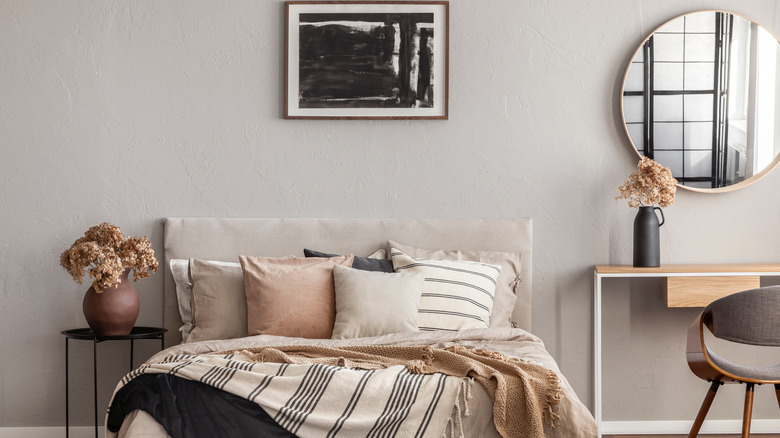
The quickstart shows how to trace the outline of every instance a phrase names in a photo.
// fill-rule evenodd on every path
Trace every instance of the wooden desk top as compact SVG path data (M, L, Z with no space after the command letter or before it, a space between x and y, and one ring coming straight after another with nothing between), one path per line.
M727 273L750 272L765 272L780 273L780 263L750 263L748 264L672 264L649 268L634 267L630 265L595 265L595 270L597 274L651 274L655 273L659 274L668 273Z

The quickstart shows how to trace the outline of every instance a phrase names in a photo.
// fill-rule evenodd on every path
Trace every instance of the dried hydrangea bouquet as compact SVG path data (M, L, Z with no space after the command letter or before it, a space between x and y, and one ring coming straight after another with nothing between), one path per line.
M128 278L130 271L133 271L134 281L140 278L148 278L150 272L157 272L158 263L148 237L124 237L119 227L108 223L102 223L91 228L60 256L60 264L79 285L83 283L85 270L93 281L84 298L83 309L88 323L94 332L100 336L129 334L135 323L140 307L140 303L137 292Z
M660 267L660 237L659 229L665 221L661 207L668 207L674 203L677 186L677 182L669 168L658 163L644 156L637 165L637 170L631 174L626 182L617 189L618 194L615 199L628 199L629 207L639 207L634 223L633 262L633 267ZM657 209L661 215L660 223L655 213Z

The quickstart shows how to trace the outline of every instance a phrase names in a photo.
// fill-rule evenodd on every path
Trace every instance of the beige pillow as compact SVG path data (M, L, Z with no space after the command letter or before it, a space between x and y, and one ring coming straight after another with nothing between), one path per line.
M186 342L193 342L218 339L229 339L247 336L247 309L241 265L190 259L189 264L189 269L192 288L192 327Z
M387 241L390 252L394 248L410 256L417 258L448 259L452 260L475 261L502 266L495 293L495 298L492 309L489 326L493 328L502 328L515 326L512 322L512 315L517 299L515 288L520 280L522 254L510 252L446 250L433 250L417 248L392 241Z
M502 267L481 262L414 258L394 248L391 255L396 272L407 272L420 274L424 279L418 311L418 329L427 331L438 330L452 331L488 327L497 281Z
M189 270L189 259L171 259L169 265L170 269L175 285L178 308L183 324L179 329L182 337L182 343L186 343L190 332L193 326L192 321L192 311L191 307L192 295L192 285L190 281Z
M333 269L336 313L332 339L341 339L376 336L393 333L419 331L417 322L418 308L423 281L421 275L409 273L391 273L360 270L336 265Z
M335 316L335 302L332 270L335 265L352 266L353 255L328 258L273 258L240 256L246 293L248 333L252 335L262 334L319 339L331 338Z

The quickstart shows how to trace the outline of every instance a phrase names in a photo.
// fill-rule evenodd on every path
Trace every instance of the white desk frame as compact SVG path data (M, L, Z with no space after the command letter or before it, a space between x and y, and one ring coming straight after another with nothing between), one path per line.
M630 266L618 265L595 265L594 270L594 304L593 359L594 381L593 393L594 397L593 412L598 429L598 436L601 437L603 421L602 412L603 401L602 396L602 279L607 278L652 278L685 277L732 276L757 276L761 277L780 276L780 264L716 264L711 265L668 265L657 268L634 268Z

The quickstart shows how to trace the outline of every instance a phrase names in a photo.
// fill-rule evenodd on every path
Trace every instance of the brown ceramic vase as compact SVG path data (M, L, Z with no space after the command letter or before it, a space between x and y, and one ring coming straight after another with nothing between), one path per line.
M97 293L93 287L88 288L83 301L83 312L89 326L97 336L117 336L128 335L131 331L139 314L140 304L139 296L132 282L128 277L130 269L126 269L122 274L120 283L116 287L103 289L102 293Z

